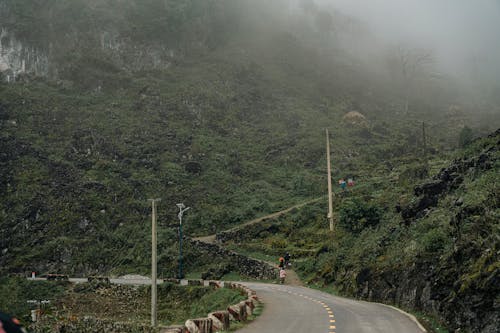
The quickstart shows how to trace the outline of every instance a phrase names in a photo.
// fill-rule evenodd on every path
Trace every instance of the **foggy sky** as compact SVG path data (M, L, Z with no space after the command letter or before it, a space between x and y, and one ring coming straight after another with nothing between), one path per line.
M411 47L433 49L436 60L442 70L456 76L464 76L471 77L479 75L486 79L499 81L500 71L500 0L315 0L318 5L333 6L336 10L357 18L366 23L375 35L389 43L399 44Z

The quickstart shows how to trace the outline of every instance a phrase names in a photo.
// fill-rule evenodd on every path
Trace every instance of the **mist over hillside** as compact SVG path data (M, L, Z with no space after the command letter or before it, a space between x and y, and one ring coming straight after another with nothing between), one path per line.
M2 55L0 65L4 78L9 80L19 74L26 72L76 83L90 89L118 89L115 74L120 74L126 82L128 74L146 70L167 70L169 66L196 59L212 58L233 63L249 62L261 66L264 75L277 69L283 74L289 72L317 82L323 94L371 94L403 105L404 112L424 106L431 113L439 112L443 114L456 106L465 112L499 114L499 97L500 48L496 42L500 12L498 3L488 0L475 5L464 1L457 2L369 1L365 2L300 0L296 1L176 1L151 0L145 1L45 1L39 2L3 0L0 4L0 19L2 31Z
M57 272L80 275L97 274L149 273L150 198L162 197L159 209L159 274L167 278L177 273L177 203L183 202L192 209L185 215L185 233L190 236L210 234L326 194L325 127L331 131L333 179L352 177L360 187L358 202L371 202L366 211L373 211L406 232L392 203L407 200L415 184L447 165L456 150L500 127L500 44L496 41L500 23L499 3L495 1L423 1L271 0L0 0L0 272L25 274L34 270L42 273ZM205 271L211 268L206 258L199 258L194 248L186 248L186 271Z
M351 15L364 23L382 43L400 44L406 47L429 49L434 52L439 72L453 75L455 79L471 80L475 85L488 79L488 83L496 83L500 64L500 47L497 41L497 33L500 28L500 4L496 1L482 1L478 2L462 1L394 1L390 0L380 1L362 1L324 0L317 2L326 7L333 8L347 15Z

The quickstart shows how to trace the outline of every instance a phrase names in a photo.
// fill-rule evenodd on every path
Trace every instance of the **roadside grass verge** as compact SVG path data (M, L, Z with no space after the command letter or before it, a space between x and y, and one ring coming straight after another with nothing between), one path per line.
M151 290L150 286L109 285L92 283L83 283L75 284L67 282L32 281L21 278L1 277L0 282L0 292L4 297L2 303L2 310L17 317L27 326L30 322L30 310L37 308L38 304L29 304L29 300L41 301L46 300L51 302L43 305L43 319L52 322L89 316L104 320L141 323L148 324L150 316L150 310ZM227 288L217 288L198 286L181 286L169 283L158 284L158 322L162 325L183 324L188 318L204 317L210 312L221 310L246 299L246 295L242 295L240 291Z
M449 331L445 328L441 326L437 320L433 317L421 312L409 312L411 313L416 317L418 321L422 324L429 333L449 333Z
M245 322L241 322L237 321L231 322L231 325L229 329L229 332L234 332L242 328L247 325L261 315L264 309L264 304L260 302L256 305L256 306L252 314L253 315L248 316L246 321Z

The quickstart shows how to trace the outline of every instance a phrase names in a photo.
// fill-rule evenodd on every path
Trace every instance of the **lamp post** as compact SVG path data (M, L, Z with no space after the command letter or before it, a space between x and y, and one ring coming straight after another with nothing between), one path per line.
M179 273L178 278L181 279L183 278L182 256L182 219L183 213L189 209L191 208L189 207L185 207L184 203L180 203L176 205L179 209L178 217L179 219Z

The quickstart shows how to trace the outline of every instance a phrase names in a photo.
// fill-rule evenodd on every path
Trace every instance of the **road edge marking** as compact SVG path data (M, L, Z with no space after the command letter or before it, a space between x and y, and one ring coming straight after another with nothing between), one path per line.
M415 316L398 308L394 306L376 302L373 302L373 303L382 305L386 307L392 308L392 309L397 311L405 315L409 318L415 323L416 323L418 327L422 332L426 333L428 332L418 320Z

